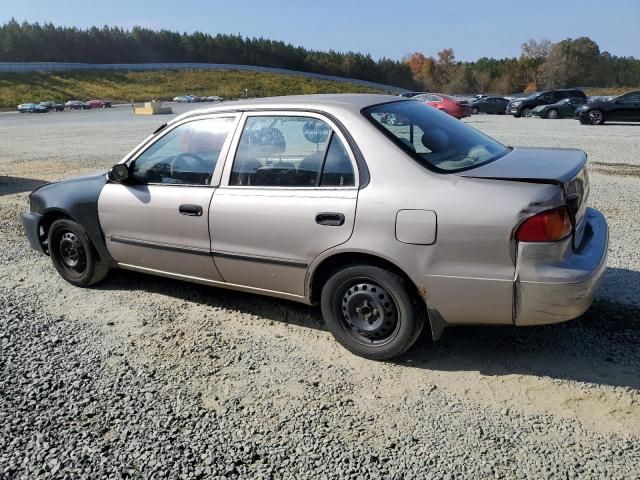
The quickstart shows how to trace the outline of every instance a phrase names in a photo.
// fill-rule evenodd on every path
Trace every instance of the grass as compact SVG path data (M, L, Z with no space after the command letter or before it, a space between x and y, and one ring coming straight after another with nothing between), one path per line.
M584 90L586 95L591 96L617 96L627 92L640 90L640 87L616 87L598 88L594 87L592 88L585 88Z
M236 71L211 71L196 70L190 71L113 72L103 71L84 71L57 73L20 73L0 74L0 108L14 109L19 103L55 100L62 102L73 99L87 100L93 98L103 98L116 102L147 101L151 99L168 100L180 94L209 95L217 95L227 98L236 98L245 96L245 88L250 97L319 93L381 93L380 90L345 82L326 81L290 75Z

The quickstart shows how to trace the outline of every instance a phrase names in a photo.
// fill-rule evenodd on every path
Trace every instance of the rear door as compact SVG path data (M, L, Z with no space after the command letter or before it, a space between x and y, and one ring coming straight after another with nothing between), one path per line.
M353 229L358 188L357 170L354 158L342 133L329 119L315 113L285 112L246 113L232 146L234 153L226 163L221 185L214 194L209 217L215 263L225 281L233 284L304 297L305 276L309 265L320 253L349 239Z
M222 281L211 256L209 229L209 207L213 193L218 182L235 127L239 119L239 114L226 114L186 121L163 132L131 162L132 181L126 184L109 183L104 186L98 202L99 218L109 252L118 263L126 267L217 281Z

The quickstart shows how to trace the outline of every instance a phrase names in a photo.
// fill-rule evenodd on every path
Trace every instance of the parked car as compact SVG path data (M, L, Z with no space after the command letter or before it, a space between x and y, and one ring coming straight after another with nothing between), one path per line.
M410 92L404 92L398 95L398 96L406 98L411 98L416 96L417 95L424 94L428 92L408 91Z
M26 104L21 104L17 106L17 108L18 112L23 113L44 113L49 112L47 108L37 104L33 103L24 103Z
M43 101L38 104L46 108L50 111L54 110L57 111L63 111L64 109L64 105L56 102L54 101Z
M70 100L64 104L65 107L71 109L69 110L76 109L89 109L92 107L90 106L84 102L79 100Z
M582 98L586 103L587 97L581 90L575 89L562 89L560 90L552 90L535 93L523 99L519 99L509 102L506 108L506 112L517 118L522 116L526 117L530 116L534 108L538 106L552 104L566 98Z
M542 105L534 108L531 112L531 116L535 116L548 119L569 118L573 118L575 113L576 109L585 103L585 99L581 98L567 98L550 105Z
M186 112L162 126L107 173L47 184L29 194L30 210L22 215L24 228L32 248L48 254L60 275L71 284L86 287L103 280L110 268L119 268L319 305L328 328L342 345L356 354L373 359L388 359L403 353L416 341L426 323L435 339L447 325L494 324L524 326L559 322L577 317L589 307L606 266L608 227L602 214L586 205L589 189L585 152L573 149L508 148L471 127L423 103L387 95L316 95L249 100ZM380 119L390 115L407 120L405 126L387 126Z
M470 116L471 112L471 109L467 100L458 99L448 95L429 93L427 94L423 94L412 97L412 100L420 101L439 110L449 114L458 119L464 118Z
M222 97L213 95L215 96L207 96L206 99L207 102L222 102L224 99Z
M504 114L508 100L502 97L479 97L471 102L470 106L472 114L484 113L497 114Z
M98 99L94 99L86 102L84 103L87 105L91 108L111 108L112 106L111 102L106 100Z
M577 109L575 114L582 124L600 125L608 121L621 121L640 122L640 90L623 94L610 100L601 100L590 102Z

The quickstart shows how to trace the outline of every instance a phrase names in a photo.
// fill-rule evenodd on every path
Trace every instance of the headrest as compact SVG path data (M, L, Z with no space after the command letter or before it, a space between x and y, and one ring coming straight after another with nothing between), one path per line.
M277 155L283 153L286 149L286 143L283 134L278 128L272 127L265 127L248 132L249 136L243 143L242 149L253 157L267 157Z
M425 131L421 139L422 143L426 148L432 152L440 152L446 150L449 146L450 142L450 138L448 134L443 130L439 128L436 128L431 130Z

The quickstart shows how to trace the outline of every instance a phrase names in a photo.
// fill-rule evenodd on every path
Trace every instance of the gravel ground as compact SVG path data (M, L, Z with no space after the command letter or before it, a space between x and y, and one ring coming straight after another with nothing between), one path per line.
M449 329L438 343L430 344L426 338L397 362L377 363L354 357L338 346L324 327L318 310L297 304L126 272L115 272L94 289L77 289L60 280L48 259L29 250L19 225L19 214L26 206L26 193L40 183L110 166L165 119L133 116L127 107L108 110L31 115L0 114L0 211L0 478L384 478L640 478L640 226L640 125L584 127L571 120L516 119L499 116L475 116L467 122L510 145L579 147L590 154L592 190L590 203L604 212L611 226L610 265L597 302L582 318L565 324L522 329L478 327Z

